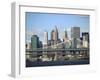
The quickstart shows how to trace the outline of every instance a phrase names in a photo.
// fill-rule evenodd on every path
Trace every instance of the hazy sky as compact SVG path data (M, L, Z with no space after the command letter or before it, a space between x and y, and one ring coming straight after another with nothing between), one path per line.
M46 31L48 32L49 40L50 38L51 29L52 31L55 27L56 24L57 27L59 32L59 36L61 39L61 35L64 30L67 30L69 38L70 36L70 31L71 27L75 26L80 27L81 32L89 32L89 16L87 15L81 15L67 14L63 14L47 13L40 13L26 12L25 17L26 23L25 21L26 25L26 41L30 41L31 35L34 34L38 35L39 38L42 42L43 40L43 32Z

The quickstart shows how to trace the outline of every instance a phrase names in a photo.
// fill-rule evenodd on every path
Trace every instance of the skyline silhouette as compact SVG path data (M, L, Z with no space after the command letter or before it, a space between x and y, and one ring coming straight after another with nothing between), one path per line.
M30 37L34 34L38 35L41 41L43 41L43 32L46 31L48 32L48 37L50 40L50 34L52 30L53 30L55 25L57 26L59 34L60 39L61 37L61 35L64 30L67 30L68 34L68 37L70 37L70 31L71 27L76 26L80 27L81 28L81 32L89 32L89 15L81 15L67 14L63 14L47 13L40 13L26 12L26 20L25 18L26 22L26 42L29 41L30 41Z

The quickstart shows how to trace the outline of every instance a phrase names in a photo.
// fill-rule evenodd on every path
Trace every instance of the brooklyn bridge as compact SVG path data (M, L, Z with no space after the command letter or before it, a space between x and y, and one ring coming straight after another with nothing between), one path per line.
M89 48L60 48L56 47L59 45L57 44L55 45L54 45L47 47L47 46L43 48L30 49L26 49L26 59L27 57L26 62L26 67L42 66L46 66L59 65L69 65L84 64L89 64ZM61 43L60 44L61 46Z

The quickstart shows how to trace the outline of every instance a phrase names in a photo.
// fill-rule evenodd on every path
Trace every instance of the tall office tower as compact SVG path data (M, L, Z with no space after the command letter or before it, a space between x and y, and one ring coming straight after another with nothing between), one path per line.
M42 48L43 46L43 45L42 41L39 41L39 48Z
M51 40L57 41L58 39L58 30L56 26L55 25L55 29L51 31Z
M80 36L80 27L72 27L71 30L71 38L78 38L79 40Z
M82 34L82 38L83 42L82 40L83 46L83 47L88 48L89 46L89 33L87 32L83 32Z
M63 48L70 48L71 46L71 42L68 38L67 31L65 30L62 35L63 43Z
M44 48L47 47L48 43L48 32L46 30L44 33L44 44L43 42Z
M71 30L71 36L72 44L72 48L77 48L78 42L80 39L80 27L72 27Z
M58 30L56 25L55 28L55 40L57 41L59 39L58 36Z
M32 49L36 49L39 48L39 37L36 35L32 35L31 40Z
M51 32L51 40L55 40L55 36L54 38L55 33L53 29Z
M67 31L65 30L62 35L63 41L63 42L68 40L68 38Z

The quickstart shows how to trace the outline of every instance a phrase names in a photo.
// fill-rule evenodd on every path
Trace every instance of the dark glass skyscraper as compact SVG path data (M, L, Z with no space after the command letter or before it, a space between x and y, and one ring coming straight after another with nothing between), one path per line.
M36 35L32 35L31 40L32 49L36 49L39 48L39 37Z

